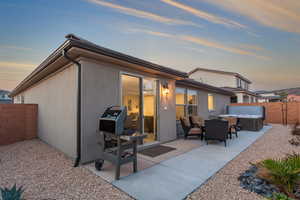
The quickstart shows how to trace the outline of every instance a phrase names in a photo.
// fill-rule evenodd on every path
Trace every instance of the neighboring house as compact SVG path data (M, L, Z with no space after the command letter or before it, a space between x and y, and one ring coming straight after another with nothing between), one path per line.
M224 71L208 69L204 68L197 68L188 73L190 78L200 82L225 89L235 93L235 96L231 98L231 102L234 103L248 103L257 102L258 97L259 97L256 93L251 91L251 81L238 73Z
M230 97L234 95L232 92L212 86L187 79L188 74L170 68L159 65L99 46L69 33L66 41L58 48L13 90L11 94L14 98L14 103L33 103L38 104L38 134L39 138L59 149L72 158L76 158L76 164L89 162L99 158L100 152L98 126L98 119L107 107L113 105L120 105L127 106L128 114L133 120L131 124L141 132L148 134L145 143L157 144L176 139L176 117L194 114L208 118L211 113L217 115L225 112L225 107L230 101Z
M4 90L0 90L0 104L8 104L12 103L12 99L9 97L9 93L11 92Z
M288 102L300 102L300 95L293 94L289 94L287 97Z
M269 91L256 91L256 92L259 96L258 101L259 103L270 102L280 102L281 100L281 96L276 93L277 92Z

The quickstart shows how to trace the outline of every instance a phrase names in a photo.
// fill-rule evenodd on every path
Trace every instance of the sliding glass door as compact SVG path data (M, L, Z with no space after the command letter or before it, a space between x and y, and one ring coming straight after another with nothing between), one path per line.
M123 74L121 76L121 87L122 101L122 105L127 107L127 119L125 125L126 128L137 130L135 131L146 133L148 137L144 141L145 143L149 142L153 142L157 140L156 128L157 126L157 85L156 87L157 81L153 79Z
M141 78L133 76L125 75L123 74L121 77L121 86L122 92L121 90L122 96L122 105L127 107L127 119L125 123L125 128L132 129L139 132L142 132L142 128L141 117L142 117L141 113L142 98L140 90L141 90L141 82L142 82Z
M157 101L156 91L157 89L156 84L156 80L151 79L147 78L143 78L143 108L144 118L143 116L144 124L144 131L147 135L147 138L143 141L148 142L153 142L157 140L156 130L157 114L157 107L156 109Z

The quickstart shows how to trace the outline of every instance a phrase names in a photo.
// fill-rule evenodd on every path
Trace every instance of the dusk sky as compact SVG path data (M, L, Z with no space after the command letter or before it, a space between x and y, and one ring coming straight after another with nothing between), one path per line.
M227 71L237 72L253 81L253 90L266 89L277 89L293 87L300 87L300 0L163 0L25 0L0 0L0 88L11 90L22 80L65 40L64 36L70 32L102 46L159 64L179 70L187 72L197 67L216 69Z

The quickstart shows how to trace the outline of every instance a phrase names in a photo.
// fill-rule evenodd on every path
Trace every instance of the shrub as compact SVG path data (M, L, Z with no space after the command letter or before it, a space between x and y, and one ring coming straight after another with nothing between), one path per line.
M282 193L274 193L271 199L270 197L270 200L294 200L284 194Z
M300 136L295 136L289 140L289 143L292 145L296 146L300 146Z
M300 154L294 154L296 153L289 155L285 158L276 160L270 159L265 160L258 164L258 168L262 168L263 173L257 175L260 176L271 183L275 185L282 191L288 195L293 197L293 193L295 188L297 184L300 180Z
M24 190L22 186L18 188L17 189L16 183L12 188L8 189L10 188L0 188L2 199L3 200L21 200L21 197L24 191Z
M300 128L298 128L300 124L298 123L296 123L293 128L292 133L292 135L300 136Z

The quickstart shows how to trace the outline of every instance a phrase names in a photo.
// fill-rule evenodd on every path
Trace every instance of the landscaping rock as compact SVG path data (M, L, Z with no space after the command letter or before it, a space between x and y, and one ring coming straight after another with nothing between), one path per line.
M270 184L266 181L257 177L256 178L257 167L253 165L252 166L238 177L238 179L240 182L240 186L243 188L252 192L254 192L260 195L268 198L272 197L272 194L275 193L279 193L279 191L274 185Z
M300 136L295 136L289 140L290 144L294 145L295 146L300 146Z

